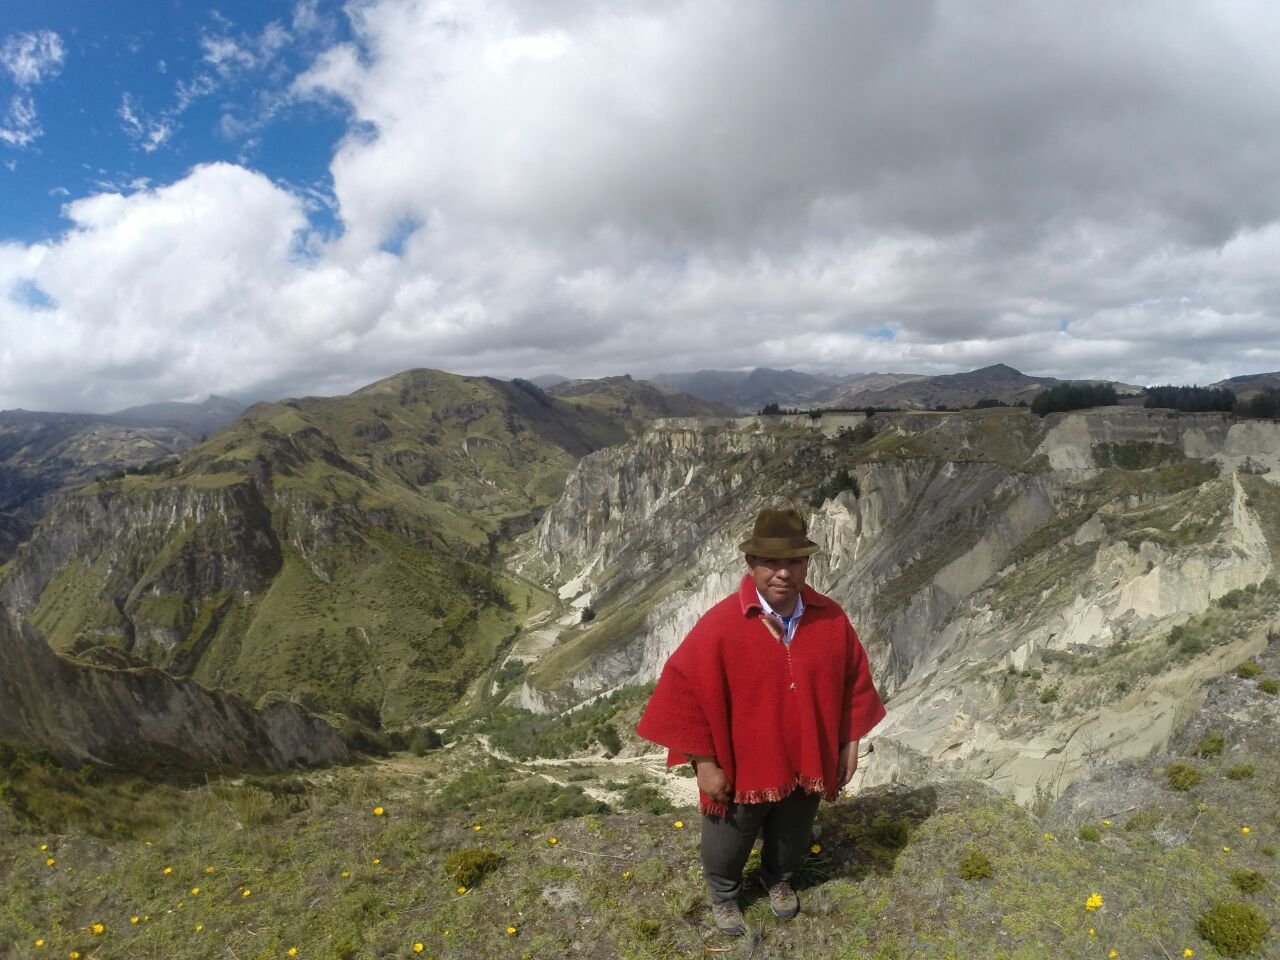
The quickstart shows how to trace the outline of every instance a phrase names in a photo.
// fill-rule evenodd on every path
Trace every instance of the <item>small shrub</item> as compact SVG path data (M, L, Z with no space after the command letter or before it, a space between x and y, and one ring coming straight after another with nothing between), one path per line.
M1082 841L1093 842L1098 842L1101 838L1101 833L1096 826L1086 824L1081 826L1079 830L1079 837Z
M1264 855L1270 857L1276 857L1276 848L1272 845L1268 844L1260 847L1260 852Z
M1058 701L1058 688L1055 686L1050 686L1041 691L1039 699L1042 704L1048 704Z
M1161 814L1156 809L1145 809L1134 814L1124 825L1124 829L1129 832L1152 829L1161 822Z
M1254 778L1255 770L1253 764L1242 764L1231 768L1226 772L1226 776L1232 780L1242 780Z
M592 606L589 605L582 608L580 616L581 623L589 623L595 619L596 613Z
M1238 677L1244 679L1249 679L1258 676L1262 671L1261 666L1254 660L1246 660L1238 665L1235 672Z
M903 848L908 844L910 837L910 825L905 819L893 819L881 814L874 819L871 826L871 835L875 842L883 847L895 849Z
M1203 758L1211 758L1221 756L1226 746L1224 737L1218 734L1206 734L1199 742L1196 749L1196 754Z
M1243 869L1234 871L1230 875L1231 882L1242 892L1247 894L1257 892L1263 889L1266 883L1265 875L1257 871Z
M1280 694L1280 680L1268 677L1259 682L1258 687L1261 691L1270 695L1275 695Z
M1183 792L1188 791L1200 783L1201 775L1195 767L1187 764L1174 764L1168 768L1167 775L1168 784L1172 789Z
M1196 930L1223 955L1229 957L1238 957L1257 951L1269 931L1269 925L1257 910L1245 904L1233 903L1217 903L1197 919Z
M961 879L968 880L978 880L993 877L993 868L987 855L981 850L975 847L971 847L961 860L958 869L958 874Z
M463 848L452 853L447 859L445 865L446 875L457 885L469 888L473 886L487 875L495 871L501 863L501 858L498 854L478 848Z

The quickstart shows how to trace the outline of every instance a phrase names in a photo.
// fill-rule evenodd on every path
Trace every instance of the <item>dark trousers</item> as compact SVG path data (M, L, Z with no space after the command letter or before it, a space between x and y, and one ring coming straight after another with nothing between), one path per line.
M812 826L821 798L798 788L781 801L755 804L731 804L723 817L703 815L701 829L701 859L712 902L718 904L736 901L741 894L743 871L757 836L763 832L760 875L767 887L789 880L800 867L808 850Z

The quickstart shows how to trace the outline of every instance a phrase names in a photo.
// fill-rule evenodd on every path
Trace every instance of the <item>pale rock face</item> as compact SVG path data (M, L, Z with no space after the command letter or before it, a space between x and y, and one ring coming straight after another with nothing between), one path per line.
M864 640L881 690L890 695L888 717L871 737L877 749L858 776L864 784L946 775L985 778L1024 801L1059 792L1098 758L1140 755L1163 747L1188 713L1205 678L1234 666L1258 638L1225 647L1135 689L1131 695L1070 711L1068 717L1031 728L1007 716L996 673L1037 665L1045 652L1103 650L1120 641L1139 641L1205 611L1217 597L1275 574L1266 537L1233 471L1274 469L1280 453L1280 426L1122 408L1048 417L1027 450L1049 469L1016 470L994 461L892 456L850 466L861 493L843 492L809 512L809 535L823 547L811 566L809 582L841 603ZM558 583L568 581L610 605L645 611L639 625L543 695L562 704L620 684L651 681L700 615L735 588L743 568L736 543L748 534L754 513L787 492L777 458L823 457L823 429L794 423L781 430L755 418L720 423L662 421L634 442L584 458L538 530L537 549ZM1216 462L1227 475L1206 485L1228 510L1205 536L1182 544L1175 534L1110 533L1132 511L1161 503L1156 493L1109 502L1027 556L1018 552L1026 542L1077 507L1079 486L1101 473L1097 451L1102 444L1169 448L1171 463L1182 457ZM1072 548L1088 558L1077 580L1048 579L1039 595L1002 600L1005 583L1029 562L1049 564ZM923 420L890 415L880 427L904 437L935 429L956 449L980 452L984 441L962 416Z

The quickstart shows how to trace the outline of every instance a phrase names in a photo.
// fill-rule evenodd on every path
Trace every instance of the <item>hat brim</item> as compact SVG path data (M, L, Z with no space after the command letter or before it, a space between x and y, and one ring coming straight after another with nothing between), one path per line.
M739 544L739 548L744 554L773 559L791 559L811 556L821 551L819 545L808 539L798 541L794 538L753 538Z

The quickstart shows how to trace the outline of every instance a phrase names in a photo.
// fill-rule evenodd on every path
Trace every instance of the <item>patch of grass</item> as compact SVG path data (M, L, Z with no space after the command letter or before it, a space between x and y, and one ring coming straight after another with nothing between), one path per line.
M1258 689L1267 694L1274 696L1280 693L1280 680L1268 677L1261 680L1258 684Z
M1092 825L1087 824L1081 826L1078 833L1079 838L1083 841L1090 842L1099 842L1101 839L1101 833L1098 828Z
M1261 946L1271 927L1256 909L1246 904L1224 902L1216 904L1200 916L1197 921L1197 931L1225 957L1240 957L1256 952Z
M1202 737L1195 748L1196 755L1203 758L1213 758L1221 756L1226 746L1225 738L1221 734L1211 733Z
M1266 876L1256 870L1234 870L1230 876L1231 882L1237 889L1246 894L1258 892L1266 886Z
M1241 764L1228 769L1225 774L1228 779L1235 780L1241 780L1252 779L1255 774L1255 767L1251 764Z
M473 887L486 876L496 871L501 864L503 858L492 851L480 848L469 847L455 851L449 855L445 862L445 873L455 884L467 888Z
M1178 763L1172 765L1168 768L1166 777L1168 785L1171 789L1182 792L1190 791L1201 782L1201 775L1195 767L1187 764Z
M981 850L976 847L971 847L960 861L958 869L958 875L961 879L968 880L986 879L992 877L994 872L989 857Z
M1262 667L1254 660L1250 659L1243 662L1238 665L1235 671L1236 676L1243 679L1249 679L1257 676L1262 673Z

